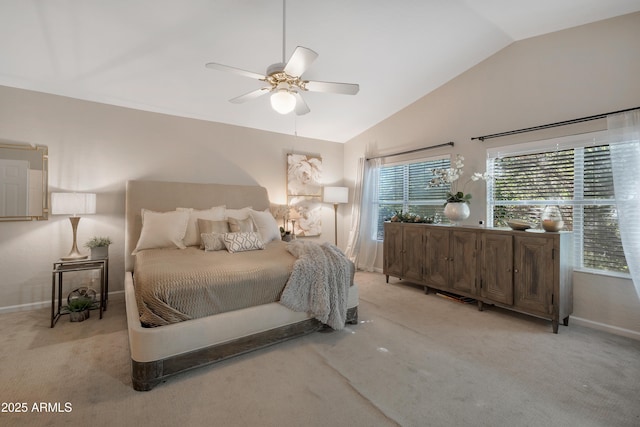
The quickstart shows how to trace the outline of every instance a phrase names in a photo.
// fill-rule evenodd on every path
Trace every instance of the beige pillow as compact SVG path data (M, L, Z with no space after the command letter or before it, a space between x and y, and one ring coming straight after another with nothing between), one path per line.
M256 231L254 227L253 221L251 217L247 217L246 219L239 219L228 217L227 221L228 221L230 232L251 232Z
M223 239L225 234L221 233L202 233L201 238L202 244L203 242L205 252L213 251L217 251L226 249L226 247Z
M185 248L183 241L189 218L189 213L185 211L155 212L145 209L141 210L143 227L135 249L132 253L134 255L138 252L144 249L163 248L175 247L183 249Z
M198 219L217 220L217 221L224 220L226 216L226 210L225 206L219 206L204 210L200 210L189 208L177 208L178 211L185 211L189 212L189 220L184 239L183 239L185 246L196 246L201 244L200 235L202 231L199 230L198 223Z
M264 249L264 244L257 232L239 232L235 233L233 232L224 234L223 238L225 246L230 253Z
M250 211L250 216L261 238L265 244L275 240L279 240L281 236L279 227L274 217L268 209L262 212L253 210Z

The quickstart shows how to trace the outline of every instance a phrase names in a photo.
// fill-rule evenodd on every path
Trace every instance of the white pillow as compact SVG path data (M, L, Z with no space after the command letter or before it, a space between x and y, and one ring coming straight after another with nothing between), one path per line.
M201 239L204 246L205 252L213 251L217 251L226 249L226 247L223 239L225 235L222 233L201 233Z
M225 246L230 253L264 249L264 244L256 232L246 232L248 233L239 232L237 233L226 233L223 238Z
M146 249L176 247L183 249L185 248L183 241L189 218L189 211L183 211L156 212L145 209L142 209L142 230L136 247L132 254L134 255L141 250Z
M225 206L218 206L204 210L200 210L189 208L177 208L178 211L185 211L189 212L189 219L184 239L183 239L185 246L192 246L201 245L200 236L201 232L198 227L198 219L216 220L225 220L226 210Z
M245 208L237 209L226 209L226 217L229 217L241 220L249 217L249 212L251 211L252 207L243 207Z
M279 240L281 236L279 227L274 217L271 213L269 209L262 212L253 210L250 211L250 215L259 234L265 244L275 240Z

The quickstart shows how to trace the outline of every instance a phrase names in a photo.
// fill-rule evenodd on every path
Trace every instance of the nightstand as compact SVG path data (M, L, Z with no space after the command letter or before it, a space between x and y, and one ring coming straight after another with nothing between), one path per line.
M107 310L108 294L108 272L109 258L108 257L97 259L61 260L53 263L52 274L52 289L51 312L51 328L53 328L62 314L68 314L63 311L62 298L62 294L64 273L78 271L85 271L96 270L100 271L100 298L96 307L99 311L99 316L102 320L103 312ZM57 308L56 305L56 298L57 300Z

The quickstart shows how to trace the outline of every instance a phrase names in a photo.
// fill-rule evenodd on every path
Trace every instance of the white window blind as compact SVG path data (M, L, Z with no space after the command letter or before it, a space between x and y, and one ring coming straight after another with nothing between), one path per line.
M618 226L609 153L609 146L591 135L572 139L571 144L552 144L546 147L542 144L535 150L528 150L523 153L489 153L488 169L495 178L488 186L488 208L492 226L506 226L506 219L524 219L537 224L544 206L558 205L562 213L566 229L573 230L575 242L575 269L629 273L622 247Z
M433 188L429 187L429 182L434 176L431 170L450 167L450 157L440 158L421 159L411 163L391 164L382 166L380 172L378 196L378 212L377 239L382 241L384 236L383 223L390 218L398 211L415 214L421 217L433 217L440 214L449 187L439 187Z

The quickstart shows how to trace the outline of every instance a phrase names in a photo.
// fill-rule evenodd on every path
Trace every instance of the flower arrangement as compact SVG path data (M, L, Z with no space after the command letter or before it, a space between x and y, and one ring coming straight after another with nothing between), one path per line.
M429 187L438 187L446 185L451 185L451 190L447 194L445 205L448 203L465 203L469 204L472 197L470 193L464 194L466 185L471 181L486 180L490 179L490 176L486 173L480 173L476 172L463 184L460 190L458 188L459 179L463 176L464 158L461 154L456 154L455 167L447 168L433 169L432 171L435 176L429 183Z
M424 223L428 223L430 224L435 222L433 217L421 217L418 215L410 213L405 213L401 210L397 211L396 210L394 214L391 218L387 219L392 222L401 222Z

